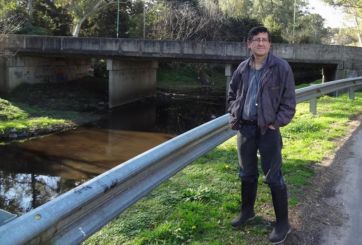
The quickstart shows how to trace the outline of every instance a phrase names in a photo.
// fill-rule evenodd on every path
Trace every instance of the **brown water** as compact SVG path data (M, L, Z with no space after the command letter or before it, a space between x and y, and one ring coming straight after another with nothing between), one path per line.
M94 124L71 131L64 132L29 140L23 143L18 143L0 146L0 208L19 214L26 212L38 206L88 180L173 137L177 134L183 132L224 113L223 97L214 103L200 99L191 98L174 98L160 99L156 102L136 103L111 111L100 121Z
M27 141L24 143L5 146L0 148L1 161L0 162L0 171L1 187L0 191L2 208L16 213L27 211L50 200L52 197L71 189L89 179L108 170L113 167L171 138L170 134L154 133L131 131L81 128L76 130Z

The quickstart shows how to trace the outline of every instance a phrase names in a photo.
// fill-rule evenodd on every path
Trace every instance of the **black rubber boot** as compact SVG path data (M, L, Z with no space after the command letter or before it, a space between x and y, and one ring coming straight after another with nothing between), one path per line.
M242 181L241 186L241 202L240 213L236 218L232 220L231 224L233 228L238 229L242 227L246 222L254 218L255 218L254 205L256 197L257 187L257 182L250 182Z
M291 230L288 219L288 204L287 189L284 185L284 187L275 187L271 188L272 197L274 208L276 219L276 223L274 228L269 236L269 239L272 244L279 244L283 242L284 242Z

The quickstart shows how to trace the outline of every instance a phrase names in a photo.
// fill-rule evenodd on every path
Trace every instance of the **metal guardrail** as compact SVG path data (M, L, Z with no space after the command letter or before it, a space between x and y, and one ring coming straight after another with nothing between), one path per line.
M0 244L4 245L29 244L78 244L101 228L127 208L136 202L156 187L196 159L231 137L236 133L229 128L228 121L228 115L224 115L178 136L108 171L64 194L0 227ZM296 91L298 102L315 99L321 95L348 88L350 92L362 84L362 77L335 81L303 88Z
M17 215L13 214L2 209L0 209L0 226L5 224L9 222L17 217Z
M297 103L314 99L323 95L342 90L349 88L351 89L349 91L350 99L355 89L356 90L359 86L360 85L362 85L362 77L358 77L354 78L350 78L338 80L320 84L311 85L311 86L299 89L296 90L296 97Z

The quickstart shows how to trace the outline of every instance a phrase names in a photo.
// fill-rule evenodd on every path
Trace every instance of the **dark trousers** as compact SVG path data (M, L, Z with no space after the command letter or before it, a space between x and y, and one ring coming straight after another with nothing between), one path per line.
M281 152L282 146L282 138L279 129L273 130L269 128L265 134L261 134L259 128L255 125L243 125L237 135L237 144L240 172L240 177L242 181L251 182L257 181L259 175L258 168L258 161L257 152L259 151L261 163L261 167L265 176L265 182L271 187L284 187L285 185L281 170L282 160Z

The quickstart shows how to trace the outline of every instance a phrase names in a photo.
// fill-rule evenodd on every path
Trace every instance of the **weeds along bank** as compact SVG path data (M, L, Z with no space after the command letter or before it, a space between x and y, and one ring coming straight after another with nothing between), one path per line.
M130 208L84 243L88 245L99 244L254 244L269 244L267 237L271 229L271 222L274 216L269 188L263 183L262 174L260 175L256 207L257 218L240 231L233 230L230 225L230 221L239 210L240 187L237 166L236 141L235 136L196 161L160 186L145 198ZM298 104L296 115L291 124L282 129L284 144L283 154L284 160L283 169L290 193L289 200L291 216L296 215L299 204L303 201L304 195L315 173L315 167L320 165L322 160L333 153L337 146L337 139L342 137L349 131L349 121L357 115L362 113L362 93L358 92L354 101L349 100L347 96L335 97L324 96L318 100L318 112L315 116L309 113L309 103ZM291 217L294 221L298 217Z
M20 140L29 138L35 136L42 135L74 128L89 121L93 121L99 118L99 113L107 108L107 100L105 92L107 83L103 79L85 78L82 80L63 83L24 84L20 86L10 94L5 97L0 97L0 143L8 142L14 140ZM84 83L88 84L84 90Z
M93 113L87 113L69 110L62 110L45 108L41 106L31 105L24 103L13 102L0 98L0 144L16 140L24 140L36 136L72 129L84 123L94 120L99 117Z
M67 121L63 119L59 119L51 118L48 116L40 116L41 112L39 111L39 116L31 117L31 113L36 113L36 109L24 105L20 105L14 104L7 100L0 98L0 142L19 139L20 138L28 138L37 135L51 132L60 130L60 127L72 127L72 123Z

